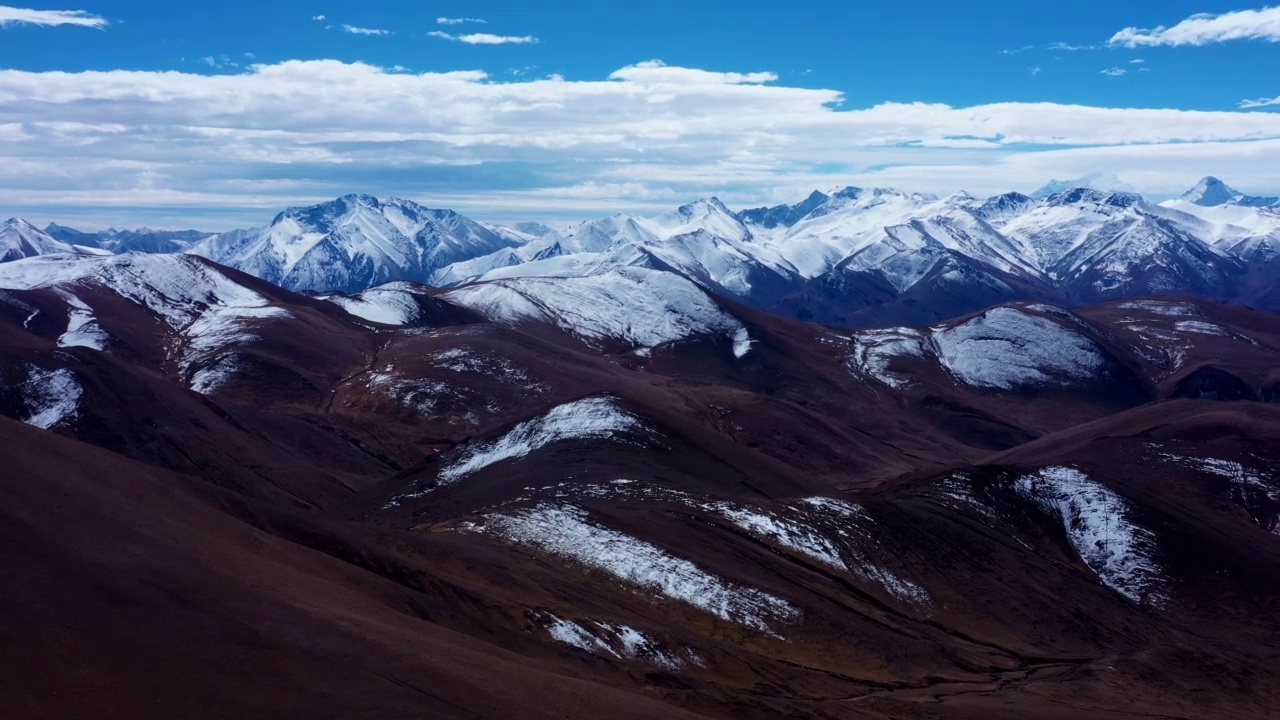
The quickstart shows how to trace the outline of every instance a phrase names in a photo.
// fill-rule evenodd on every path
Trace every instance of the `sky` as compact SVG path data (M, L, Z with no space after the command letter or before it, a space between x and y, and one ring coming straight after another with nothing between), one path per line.
M649 0L645 3L380 0L226 0L216 3L173 3L150 0L19 2L0 6L0 213L94 229L110 226L192 227L217 230L266 224L283 207L315 203L353 192L402 197L494 222L584 220L622 211L652 214L713 194L735 208L801 201L812 189L883 185L932 194L1030 192L1048 181L1110 172L1155 200L1176 196L1209 174L1252 194L1280 194L1280 10L1248 0L1075 0L1069 4L1016 1L780 4L717 0Z

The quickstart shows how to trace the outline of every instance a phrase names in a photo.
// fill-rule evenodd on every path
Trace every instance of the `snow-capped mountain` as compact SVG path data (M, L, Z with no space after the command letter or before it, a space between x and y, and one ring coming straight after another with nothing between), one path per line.
M791 227L831 198L826 194L815 190L807 199L797 204L755 208L742 211L737 214L738 219L746 225L771 230L781 227Z
M442 269L432 279L432 284L445 286L515 277L581 276L628 266L674 271L714 291L757 306L766 306L788 293L801 278L797 270L771 247L757 243L754 233L718 199L710 198L691 203L652 219L621 214L548 233L519 248L504 250Z
M86 232L51 222L43 231L54 238L77 246L102 249L114 253L138 252L161 253L171 253L184 252L194 244L211 237L214 233L192 230L167 231L143 227L135 229L112 229L102 232Z
M1108 173L1094 173L1072 180L1052 180L1039 189L1032 193L1031 197L1038 199L1044 199L1065 192L1079 188L1086 188L1107 193L1125 192L1137 194L1137 189L1114 174Z
M0 225L0 262L8 262L24 258L44 255L68 253L76 254L82 251L69 243L58 240L25 221L17 218L11 218Z
M310 207L288 209L277 216L268 226L257 230L237 231L215 236L196 245L190 252L244 271L292 290L319 292L353 292L397 280L426 281L438 268L519 245L523 239L510 234L500 235L489 228L449 210L431 210L410 201L393 198L384 201L367 195L347 195L336 200Z
M591 277L633 267L675 273L712 292L755 307L819 322L855 325L933 323L1012 300L1051 301L1069 305L1156 294L1186 294L1211 300L1272 307L1279 290L1272 269L1280 254L1280 209L1208 177L1181 198L1156 205L1125 189L1117 177L1096 175L1044 188L1033 197L1012 192L985 199L961 193L944 198L892 189L848 187L813 193L799 203L735 212L712 196L651 218L621 213L558 230L534 222L505 227L478 223L448 210L430 210L410 201L351 195L313 207L287 209L264 228L223 233L198 242L189 251L296 291L355 293L391 282L410 281L446 288L480 282L537 277ZM190 236L139 229L92 236L51 225L58 233L109 249L177 250ZM13 257L54 252L89 251L13 221L6 225Z
M1204 207L1213 207L1227 205L1233 205L1245 207L1266 207L1280 205L1280 197L1250 196L1236 190L1217 178L1211 176L1203 179L1193 188L1178 199L1182 201Z

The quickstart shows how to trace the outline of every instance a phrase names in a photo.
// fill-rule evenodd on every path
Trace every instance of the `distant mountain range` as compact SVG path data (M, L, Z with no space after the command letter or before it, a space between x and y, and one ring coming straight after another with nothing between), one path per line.
M1276 263L1280 241L1280 198L1248 196L1209 176L1179 199L1158 204L1145 201L1113 176L1094 175L1067 183L1055 181L1031 196L1012 193L982 199L963 193L944 198L887 188L847 188L813 193L800 203L732 211L716 198L702 199L653 218L621 214L557 230L532 222L509 227L476 222L452 211L429 209L411 201L352 194L320 205L285 210L265 227L217 234L139 230L84 233L55 224L42 231L16 218L0 227L0 258L8 260L53 253L187 252L251 274L290 290L314 293L355 293L397 280L447 287L519 277L585 277L632 266L676 273L715 293L781 315L830 324L872 326L935 322L1003 302L1026 300L1078 304L1159 294L1177 294L1268 309L1280 308Z

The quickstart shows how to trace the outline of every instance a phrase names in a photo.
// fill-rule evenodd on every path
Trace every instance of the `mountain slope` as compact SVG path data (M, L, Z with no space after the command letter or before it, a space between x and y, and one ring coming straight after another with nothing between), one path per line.
M943 323L846 334L750 309L648 260L570 277L502 278L442 291L404 282L328 299L307 298L195 256L127 255L107 258L45 257L0 264L0 415L0 459L9 471L0 487L0 534L15 587L1 599L9 691L0 695L5 714L281 716L289 714L482 717L862 718L1268 717L1280 692L1273 674L1280 631L1273 612L1280 572L1277 408L1266 400L1280 359L1280 331L1273 314L1179 298L1123 300L1072 312L1045 304L1011 303ZM922 249L982 238L974 224L920 223ZM235 361L225 383L198 393L188 372ZM950 253L930 273L962 259Z

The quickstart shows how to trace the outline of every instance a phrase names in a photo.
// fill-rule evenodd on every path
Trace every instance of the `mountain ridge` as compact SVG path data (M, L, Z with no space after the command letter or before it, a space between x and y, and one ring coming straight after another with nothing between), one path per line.
M285 209L264 227L197 238L194 230L169 233L125 231L103 234L102 249L193 252L291 289L316 293L357 292L389 282L408 281L450 287L483 280L539 276L579 276L637 264L675 272L730 298L759 308L826 322L897 321L913 317L952 317L984 307L983 300L1046 299L1069 304L1180 291L1211 300L1275 308L1273 285L1264 269L1280 249L1280 211L1208 177L1180 199L1156 205L1131 192L1072 187L1040 198L1013 193L978 199L962 192L944 199L895 189L845 187L811 194L798 204L733 211L711 196L649 219L622 213L556 230L536 224L516 228L478 223L450 210L433 210L407 200L351 194L318 205ZM864 294L850 284L881 282L890 290ZM946 256L949 270L930 273ZM70 238L76 231L51 225Z

